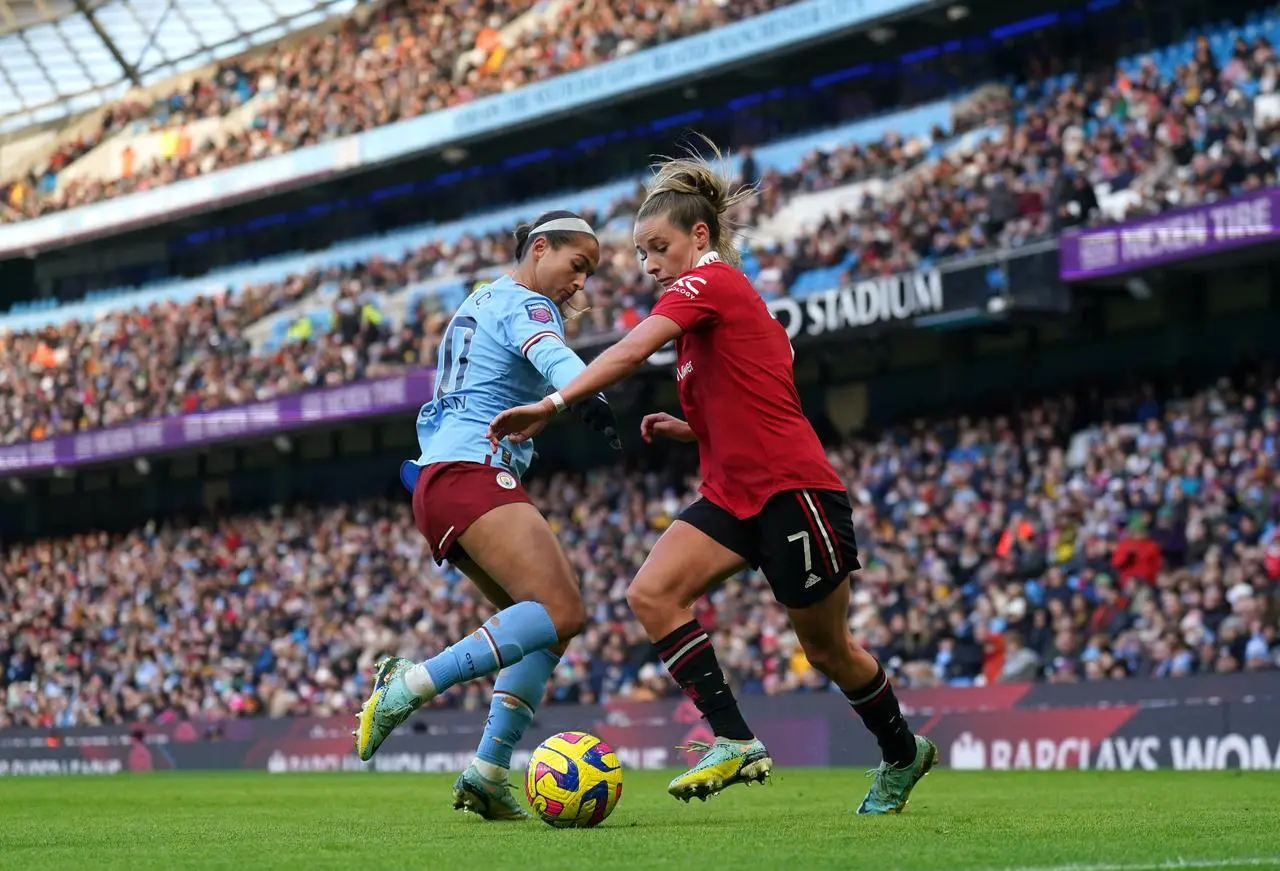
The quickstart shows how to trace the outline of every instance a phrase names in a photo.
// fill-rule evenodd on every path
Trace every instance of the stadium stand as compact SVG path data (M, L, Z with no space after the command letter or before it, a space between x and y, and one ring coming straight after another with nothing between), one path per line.
M509 233L457 236L451 244L437 237L392 262L375 255L347 266L334 265L224 294L121 310L93 320L59 321L42 329L11 334L3 349L9 428L3 436L7 442L32 440L145 418L235 405L316 386L340 384L407 366L432 364L440 329L478 274L489 274L513 258ZM905 144L893 140L865 147L853 146L805 157L794 171L769 177L795 196L867 173L887 173L923 158L927 143L917 139ZM653 302L653 290L637 268L629 243L607 246L591 289L594 309L575 329L602 334L633 326ZM330 305L272 320L276 328L254 349L249 338L251 325L278 310L293 309L317 292L332 298ZM632 190L607 206L601 222L633 215L638 199ZM763 291L779 288L807 263L803 252L789 258L787 275L765 279ZM764 252L760 269L780 269L778 255ZM402 316L393 320L383 313L398 301ZM814 173L812 164L830 165L832 169ZM433 283L431 294L413 288ZM111 348L110 356L90 351Z
M1147 55L1086 71L1016 85L1017 106L1006 126L978 126L974 136L956 136L957 130L916 129L929 108L853 127L894 131L882 139L801 153L791 144L766 164L753 158L742 175L764 191L742 219L756 230L746 266L766 298L786 293L799 298L863 276L894 274L996 247L1008 249L1075 227L1214 199L1275 184L1279 120L1255 124L1255 96L1275 93L1277 61L1270 36L1280 34L1280 18L1268 17L1241 29L1220 27ZM283 276L215 297L135 309L95 323L73 321L11 336L2 349L9 419L4 441L24 441L148 417L216 408L313 386L341 383L408 365L429 365L442 321L475 282L511 258L507 233L470 220L451 229L433 228L363 244L359 262ZM582 199L596 208L597 221L618 227L592 288L596 309L574 328L585 334L607 334L637 324L653 303L653 289L633 265L625 221L636 205L624 182ZM103 383L97 358L71 367L94 341L117 345L115 362L129 366L112 384ZM265 337L251 325L281 308ZM176 297L211 284L204 278L173 292ZM260 275L289 268L279 263L253 271ZM293 306L314 293L324 304ZM916 135L901 136L899 119ZM158 324L162 341L149 337Z
M855 516L863 564L850 618L860 638L909 687L1037 679L1058 682L1280 668L1280 546L1273 479L1280 455L1280 382L1270 373L1234 386L1225 379L1181 400L1138 389L1085 403L1057 397L999 417L922 421L906 429L848 439L831 453L856 498ZM194 526L155 524L120 537L94 533L9 547L0 564L0 651L5 693L0 725L67 726L187 717L346 713L359 703L375 657L392 651L418 659L434 651L438 638L462 635L489 611L456 571L434 566L404 500L273 511ZM626 585L658 535L690 497L690 481L676 471L628 476L605 470L539 479L531 490L557 531L584 585L591 625L560 666L551 696L560 701L657 698L672 690L625 601ZM745 694L825 690L825 680L808 665L761 575L745 572L701 602L699 618L716 629L722 661ZM474 683L436 703L485 708L488 688Z
M792 0L750 0L729 5L709 0L681 4L611 1L583 5L561 0L537 5L509 2L460 5L439 0L396 0L370 13L356 13L336 30L220 63L205 76L184 77L180 90L140 99L138 95L107 108L97 129L56 142L48 157L0 189L0 222L22 220L155 187L413 117L588 66L781 6Z

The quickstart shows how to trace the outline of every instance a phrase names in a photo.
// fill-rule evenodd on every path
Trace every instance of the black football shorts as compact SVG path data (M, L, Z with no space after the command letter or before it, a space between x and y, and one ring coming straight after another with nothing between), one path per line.
M694 526L725 547L742 556L751 567L762 570L778 602L790 609L804 608L822 601L852 572L860 568L849 499L845 490L805 489L784 491L772 496L757 515L743 520L703 497L686 508L677 518Z

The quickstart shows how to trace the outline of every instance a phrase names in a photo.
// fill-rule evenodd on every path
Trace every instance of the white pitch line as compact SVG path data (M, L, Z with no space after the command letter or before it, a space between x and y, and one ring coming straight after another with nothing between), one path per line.
M1028 866L1008 867L1000 869L983 869L983 871L1194 871L1202 869L1238 868L1242 867L1280 869L1280 856L1208 860L1176 859L1144 863L1122 864L1101 863L1095 864L1072 864L1049 866Z

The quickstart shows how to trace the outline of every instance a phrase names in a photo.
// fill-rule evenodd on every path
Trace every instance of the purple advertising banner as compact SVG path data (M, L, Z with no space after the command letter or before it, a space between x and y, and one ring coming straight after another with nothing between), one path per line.
M1158 216L1082 232L1064 234L1059 241L1060 275L1063 280L1074 281L1121 275L1162 264L1253 246L1280 239L1280 188L1272 188L1227 200L1171 211Z
M364 418L417 409L426 399L432 386L433 370L412 370L398 376L359 382L345 386L311 390L242 406L157 419L0 448L0 476L150 454L232 440L243 437L269 435L301 427Z
M914 729L937 742L943 764L960 770L1079 769L1122 770L1280 770L1280 683L1273 672L1195 678L1092 682L1075 685L1001 684L980 688L903 689L899 694ZM481 711L431 710L420 713L409 727L391 736L371 763L360 762L352 752L349 716L152 722L133 726L0 730L0 776L64 774L95 775L164 770L253 770L265 772L457 772L470 762L486 721ZM512 765L523 768L537 739L560 731L587 729L612 745L627 769L665 769L692 764L697 756L679 748L713 737L690 701L672 700L598 705L549 705L540 709ZM781 767L875 765L880 752L873 737L860 724L839 692L742 697L742 710ZM1115 702L1131 686L1129 702Z

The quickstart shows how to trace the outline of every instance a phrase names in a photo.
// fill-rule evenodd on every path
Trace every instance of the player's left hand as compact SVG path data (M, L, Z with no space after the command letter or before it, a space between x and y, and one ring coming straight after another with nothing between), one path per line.
M505 438L512 444L519 444L533 438L547 423L556 410L548 399L539 403L515 407L499 413L490 423L487 436L492 447L496 449L500 441Z
M595 431L604 435L612 449L620 451L622 446L617 430L616 418L603 392L592 397L581 404L580 411L583 421Z

